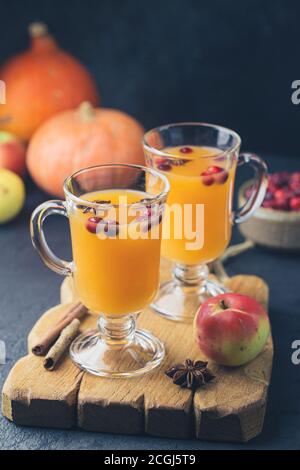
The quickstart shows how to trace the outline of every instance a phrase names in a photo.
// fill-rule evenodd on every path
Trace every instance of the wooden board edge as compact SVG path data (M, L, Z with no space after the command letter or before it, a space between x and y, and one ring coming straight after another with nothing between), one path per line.
M144 434L144 415L143 396L139 402L139 403L132 404L124 403L111 403L107 404L104 400L100 403L82 403L78 402L78 427L83 430L96 432L117 434L136 435L140 435Z
M31 359L40 359L31 355L27 355L19 359L14 365L4 383L2 390L2 402L1 409L4 417L18 425L67 429L74 428L77 424L77 398L80 382L80 380L75 388L68 393L60 400L49 397L45 397L39 398L32 395L30 388L26 387L26 384L21 382L20 387L16 386L15 375L21 367L26 367L26 362Z
M161 407L159 406L145 407L145 433L154 437L178 439L188 439L195 438L194 417L193 398L193 394L191 394L184 408L180 409L175 409L167 406Z
M4 389L3 391L2 389L2 399L1 410L4 417L11 421L15 421L13 419L13 415L12 408L13 410L12 402L9 396Z

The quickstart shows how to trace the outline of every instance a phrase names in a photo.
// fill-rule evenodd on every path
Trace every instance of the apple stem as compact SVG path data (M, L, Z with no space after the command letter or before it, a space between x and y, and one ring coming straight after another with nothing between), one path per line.
M220 300L220 304L219 302L221 308L225 310L228 308L227 304L226 304L224 299Z

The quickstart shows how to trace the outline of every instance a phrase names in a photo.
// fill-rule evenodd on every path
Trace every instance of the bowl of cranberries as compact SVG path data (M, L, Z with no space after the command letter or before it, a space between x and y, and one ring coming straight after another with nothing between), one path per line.
M269 174L268 179L268 185L265 197L261 207L255 213L252 218L240 225L240 229L243 235L258 244L273 248L287 250L300 250L300 171L290 173L283 171ZM239 194L239 204L243 205L251 191L251 181L249 181L241 187Z

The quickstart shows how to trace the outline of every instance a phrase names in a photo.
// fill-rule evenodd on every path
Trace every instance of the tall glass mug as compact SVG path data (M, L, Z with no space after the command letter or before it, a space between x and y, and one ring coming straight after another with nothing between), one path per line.
M183 123L162 126L145 133L143 145L147 163L150 168L155 168L167 176L170 183L170 192L163 227L162 256L174 262L173 280L162 284L157 297L151 306L159 313L173 320L187 322L192 321L196 310L206 297L223 291L222 286L209 280L207 264L220 256L230 242L233 223L239 223L247 220L261 204L264 198L267 182L267 168L263 160L253 154L239 154L241 139L234 131L218 126L201 123ZM252 191L244 207L235 212L232 211L234 181L237 166L248 162L256 172Z
M113 377L126 377L135 376L151 370L160 364L164 357L164 346L158 339L148 332L135 329L136 316L149 305L155 297L159 284L159 272L163 213L170 184L165 176L153 169L132 165L104 165L82 170L69 177L64 184L65 202L57 200L47 202L39 206L33 213L31 220L31 233L33 244L48 267L61 275L73 277L79 298L90 311L99 316L98 329L81 334L71 345L70 354L74 362L81 368L95 375ZM43 225L46 218L52 214L59 214L69 218L73 256L73 262L68 262L58 259L51 251L45 240Z

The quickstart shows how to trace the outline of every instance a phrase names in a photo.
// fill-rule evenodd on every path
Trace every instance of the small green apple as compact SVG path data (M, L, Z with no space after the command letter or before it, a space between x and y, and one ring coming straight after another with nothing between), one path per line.
M25 198L25 188L24 184L22 180L18 175L11 171L6 169L0 168L0 224L3 224L11 220L18 215L22 208L24 204Z

